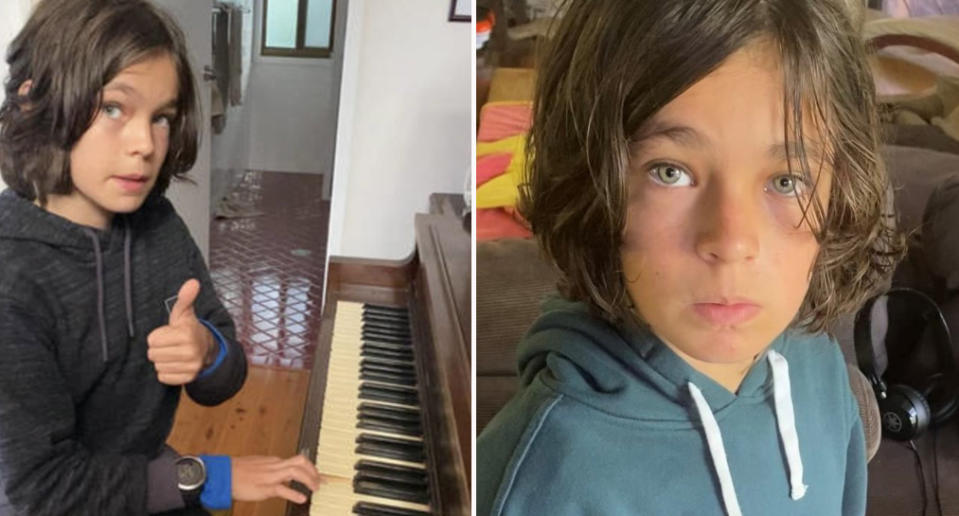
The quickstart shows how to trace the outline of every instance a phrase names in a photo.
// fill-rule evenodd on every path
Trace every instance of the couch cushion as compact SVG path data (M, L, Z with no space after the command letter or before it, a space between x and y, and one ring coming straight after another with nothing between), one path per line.
M555 291L556 277L552 269L543 258L535 241L527 239L503 239L478 243L476 253L476 366L477 376L488 375L516 375L516 345L540 312L540 303L544 296Z
M481 394L476 397L476 430L478 435L493 417L506 403L518 389L518 377L514 375L477 375L476 382L476 391Z
M959 174L959 156L957 156L955 167L956 174L942 183L933 191L928 202L922 230L923 254L930 273L941 282L940 287L955 295L959 295L959 224Z
M895 191L895 201L899 216L900 227L907 232L920 227L926 207L932 193L949 178L959 176L959 155L950 153L918 148L887 145L883 147L882 155Z

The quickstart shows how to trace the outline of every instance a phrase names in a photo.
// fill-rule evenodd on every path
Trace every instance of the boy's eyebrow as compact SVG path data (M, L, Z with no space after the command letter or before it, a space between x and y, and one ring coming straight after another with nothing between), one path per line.
M115 90L122 92L130 96L141 98L143 97L131 86L122 82L114 82L109 84L104 88L104 92ZM159 110L175 109L177 106L178 98L172 98L161 106Z
M640 145L649 140L657 138L665 138L679 145L687 147L711 147L711 141L705 134L692 127L668 121L660 120L654 118L638 132L637 136L631 140L632 145ZM795 141L781 142L769 146L767 153L772 159L786 161L789 157L796 158L800 157L801 147L805 152L807 159L813 162L821 162L824 155L821 147L818 142L810 140L805 142L801 146Z

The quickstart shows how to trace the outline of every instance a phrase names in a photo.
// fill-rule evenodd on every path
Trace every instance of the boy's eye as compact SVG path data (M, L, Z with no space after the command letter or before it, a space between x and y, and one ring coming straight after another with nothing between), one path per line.
M118 105L114 104L107 104L103 106L102 110L110 119L115 119L119 118L122 114L122 109Z
M808 193L807 183L802 177L795 175L785 174L774 177L771 183L773 190L782 195L788 196L803 197Z
M172 125L173 115L163 114L165 115L159 115L154 119L154 123L155 123L164 127L169 127Z
M665 186L688 186L692 183L690 175L686 171L676 166L668 164L659 164L652 167L649 172L654 181Z

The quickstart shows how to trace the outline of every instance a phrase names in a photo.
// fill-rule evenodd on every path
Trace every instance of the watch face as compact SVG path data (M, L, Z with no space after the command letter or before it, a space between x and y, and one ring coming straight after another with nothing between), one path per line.
M196 486L203 483L205 478L203 465L196 460L192 459L182 459L177 462L177 473L179 485L187 486Z

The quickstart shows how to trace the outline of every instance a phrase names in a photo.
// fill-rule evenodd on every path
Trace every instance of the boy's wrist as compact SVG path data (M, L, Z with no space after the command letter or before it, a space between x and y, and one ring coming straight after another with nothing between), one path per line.
M206 339L206 352L203 359L202 368L205 369L214 363L219 352L219 344L212 331L205 331Z
M202 506L207 509L214 510L230 509L232 502L232 472L231 457L224 455L199 455L203 461L206 469L206 480L199 498Z
M209 348L208 353L204 358L203 366L198 376L200 378L208 375L220 365L224 360L228 351L228 345L226 340L213 324L203 319L198 319L199 322L209 330L210 339L212 343Z

